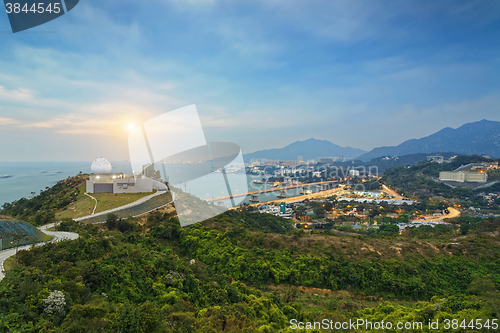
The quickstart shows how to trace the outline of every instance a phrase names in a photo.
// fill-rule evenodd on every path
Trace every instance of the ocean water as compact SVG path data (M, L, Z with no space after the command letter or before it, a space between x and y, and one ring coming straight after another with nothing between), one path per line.
M37 194L46 187L50 187L54 185L59 181L71 176L77 175L80 171L83 173L91 173L90 167L91 162L0 162L0 206L7 202L11 202L23 198L30 198L33 191ZM202 199L222 195L226 192L225 183L219 182L220 174L211 174L204 178L204 182L189 182L181 187L182 189ZM247 191L253 191L272 188L267 184L254 184L253 180L261 180L264 176L247 175L234 173L227 175L231 183L240 184L232 189L233 193L243 193ZM113 172L120 173L131 173L131 167L129 162L125 161L121 162L111 162L113 167ZM273 192L260 195L258 200L263 201L276 200L278 193ZM287 191L287 195L298 195L301 189L296 189ZM241 201L248 204L250 198L247 197ZM229 205L229 201L226 201L226 205Z
M181 189L201 199L206 199L219 196L227 196L227 190L226 185L222 178L221 174L213 173L196 180L188 182L182 185ZM254 180L260 180L264 177L261 175L246 175L238 173L228 173L227 176L233 194L237 194L258 191L272 188L272 186L268 184L254 184ZM259 195L259 201L262 202L280 199L277 196L280 192L270 192ZM243 203L250 203L250 197L235 197L235 204L239 205ZM293 196L298 195L301 190L300 188L287 190L287 196ZM225 206L231 206L230 200L225 200ZM310 188L315 192L318 190Z
M23 198L30 198L33 191L37 194L46 187L50 187L54 185L59 181L71 176L77 175L80 171L84 173L90 173L91 161L87 162L0 162L0 206L7 202L11 202ZM130 172L130 164L127 162L112 162L113 168L115 172Z

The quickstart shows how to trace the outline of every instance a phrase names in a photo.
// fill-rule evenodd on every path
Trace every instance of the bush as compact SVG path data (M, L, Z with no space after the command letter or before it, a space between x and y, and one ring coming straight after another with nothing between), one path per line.
M61 291L55 290L51 292L47 298L43 299L43 304L44 312L48 314L53 314L64 315L66 303L64 294Z

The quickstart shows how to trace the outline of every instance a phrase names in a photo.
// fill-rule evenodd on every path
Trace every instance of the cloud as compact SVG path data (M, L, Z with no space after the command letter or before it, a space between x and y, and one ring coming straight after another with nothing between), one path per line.
M442 117L457 125L475 119L494 117L492 106L498 95L500 63L497 58L498 2L483 1L465 5L430 1L382 2L271 0L240 1L236 0L159 0L144 2L128 0L84 1L69 14L48 24L58 33L31 37L27 34L4 40L0 62L0 124L6 140L19 142L14 154L24 151L40 152L40 144L58 146L65 140L85 146L90 137L95 141L94 149L103 141L114 151L123 144L129 122L138 124L162 113L196 103L207 132L216 137L258 150L313 136L331 140L336 143L369 149L376 145L389 144L415 136L428 134L444 124ZM384 130L384 124L390 124L391 131ZM61 153L62 160L70 155Z
M155 116L158 113L145 107L136 105L115 103L74 105L72 106L73 112L55 116L48 116L44 121L32 121L28 119L0 118L0 126L13 126L18 128L27 130L32 129L45 129L55 133L77 135L95 135L105 137L119 137L127 135L129 125L132 124L138 125Z
M7 126L16 125L20 123L17 119L11 118L4 118L0 117L0 126Z
M228 112L208 112L204 111L205 116L201 116L201 120L204 128L212 128L222 130L246 130L250 129L254 130L259 129L274 129L290 127L296 125L294 119L283 117L279 111L274 114L262 110L242 111L236 114L232 114ZM199 109L203 109L202 105Z
M11 90L6 89L4 86L0 86L0 101L17 102L27 102L32 100L33 98L33 93L31 90L23 88L19 88Z

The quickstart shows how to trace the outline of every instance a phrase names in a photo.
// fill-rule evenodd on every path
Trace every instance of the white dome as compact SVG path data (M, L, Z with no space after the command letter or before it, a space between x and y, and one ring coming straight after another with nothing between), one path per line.
M110 162L106 159L101 157L96 159L92 162L91 169L94 174L108 174L112 171L112 166Z

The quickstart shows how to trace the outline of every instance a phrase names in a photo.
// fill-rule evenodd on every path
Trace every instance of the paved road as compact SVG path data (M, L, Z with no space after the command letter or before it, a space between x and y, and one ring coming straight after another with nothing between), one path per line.
M50 242L56 242L64 240L74 240L78 238L78 233L56 231L52 231L46 230L53 227L58 223L56 222L39 227L38 229L44 233L53 237ZM135 206L144 202L154 197L166 193L162 190L159 190L155 193L144 197L136 201L129 204L99 213L86 216L79 218L73 220L77 221L81 221L93 217L110 213L131 207ZM0 252L0 282L4 277L4 269L3 265L5 260L10 257L14 256L16 252L15 248L6 250ZM28 249L33 245L24 245L26 246L19 247L18 250L24 250ZM167 204L171 204L175 197L173 192L172 194L172 201ZM46 243L38 243L34 246L40 246ZM156 189L160 188L161 182L160 185L156 184ZM157 209L157 208L150 211Z
M382 185L383 189L383 191L393 196L395 200L402 200L404 199L403 196L399 195L398 193L387 186L386 185Z
M78 238L78 233L55 231L49 231L46 229L54 227L55 223L50 223L52 224L45 225L38 228L42 232L53 237L50 242L56 242L64 240L73 240ZM5 260L10 257L14 256L16 252L16 248L11 248L13 249L8 249L0 252L0 268L1 266L0 275L0 281L5 277L4 272L3 265ZM26 245L18 248L18 250L25 250L29 249L32 245ZM38 243L34 246L40 246L46 243Z
M447 218L453 218L458 217L461 215L460 211L452 207L448 207L448 209L450 213L443 215L439 217L430 216L426 217L426 221L428 222L432 222L441 221L444 223L444 219Z

